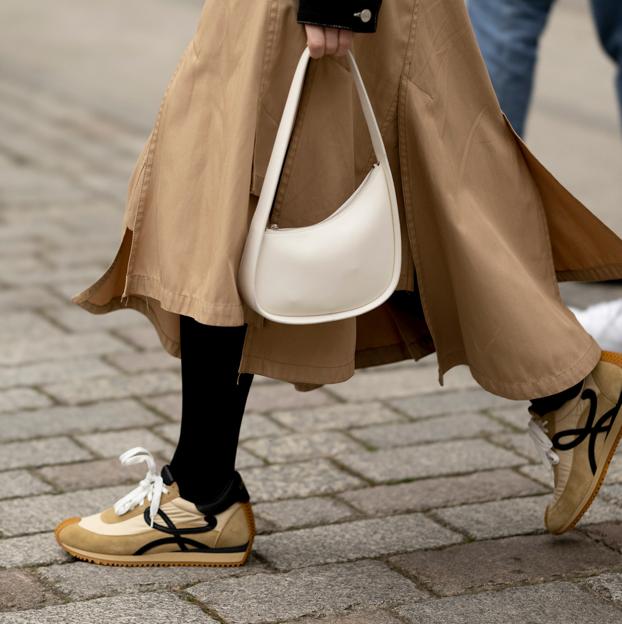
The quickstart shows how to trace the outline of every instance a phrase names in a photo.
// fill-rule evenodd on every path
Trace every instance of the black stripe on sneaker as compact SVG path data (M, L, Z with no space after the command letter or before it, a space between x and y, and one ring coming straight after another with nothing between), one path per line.
M590 466L593 476L597 471L597 463L595 453L596 442L598 434L605 433L605 440L609 434L622 406L622 392L618 398L616 405L606 412L595 422L598 399L596 393L591 389L585 389L581 396L582 399L586 399L590 402L588 419L584 428L570 429L561 431L554 435L552 439L553 447L562 451L569 450L575 448L589 437L588 445L588 454ZM574 437L569 442L560 442L564 437Z
M219 547L209 547L193 539L176 536L178 537L161 538L144 545L132 554L136 556L141 555L156 547L163 545L176 543L180 544L178 540L182 540L184 544L183 552L196 553L227 553L244 552L248 547L248 543L239 546ZM192 548L188 549L187 546L195 546Z

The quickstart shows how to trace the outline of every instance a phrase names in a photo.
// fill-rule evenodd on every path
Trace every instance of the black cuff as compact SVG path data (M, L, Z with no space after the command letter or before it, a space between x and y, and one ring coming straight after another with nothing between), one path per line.
M351 30L357 32L374 33L377 28L377 22L382 0L299 0L299 6L297 18L297 23L305 23Z

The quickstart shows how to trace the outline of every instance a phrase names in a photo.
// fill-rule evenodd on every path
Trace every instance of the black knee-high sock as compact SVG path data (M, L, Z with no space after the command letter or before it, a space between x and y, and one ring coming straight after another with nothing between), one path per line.
M180 435L177 447L170 464L170 469L179 487L181 496L197 504L211 502L230 483L233 476L240 429L247 398L253 379L253 374L244 373L238 376L238 368L247 326L228 327L204 325L189 317L180 315L180 324L182 395L182 414Z
M542 416L550 412L558 409L567 401L578 395L583 385L583 381L578 383L578 384L559 393L545 397L531 400L531 407L538 415Z

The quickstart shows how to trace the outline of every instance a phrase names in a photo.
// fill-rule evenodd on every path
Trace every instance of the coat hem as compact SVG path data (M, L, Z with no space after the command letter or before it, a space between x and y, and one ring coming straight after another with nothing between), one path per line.
M118 297L103 305L94 304L87 300L81 300L79 294L76 297L72 298L72 302L89 312L98 315L109 313L117 310L128 309L133 309L145 315L152 324L164 349L171 355L181 359L180 343L169 336L158 321L156 316L152 313L147 299L132 295L128 296L122 301Z
M618 263L614 263L592 268L557 271L557 278L559 282L576 281L583 281L590 282L615 280L622 279L622 264Z
M179 293L169 291L162 287L159 281L146 276L132 275L127 278L125 292L132 291L132 295L142 295L157 300L164 311L190 316L202 324L221 326L240 326L245 324L243 304L233 304L213 302L206 304L197 298Z
M315 367L308 365L298 365L291 363L286 363L249 355L244 355L240 363L240 372L256 374L294 384L297 390L309 390L318 388L326 384L340 383L348 380L355 374L354 359L342 365L332 366L321 366ZM314 381L309 383L310 376Z
M513 400L529 400L543 397L558 393L571 387L589 375L600 361L602 353L601 347L592 339L590 346L571 366L557 373L520 382L502 382L494 381L482 374L474 367L470 366L471 373L476 382L484 389L496 395ZM459 364L468 364L464 361Z

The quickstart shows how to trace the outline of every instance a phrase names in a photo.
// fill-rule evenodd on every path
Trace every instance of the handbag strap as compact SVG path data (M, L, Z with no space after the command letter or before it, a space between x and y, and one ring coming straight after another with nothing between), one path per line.
M256 216L251 223L251 228L266 228L278 186L281 173L294 125L310 56L309 48L305 46L295 71L278 130L257 205L255 209ZM357 64L351 50L347 50L347 55L351 68L355 86L361 103L362 109L370 134L375 155L378 161L388 174L390 179L390 168L380 130Z

